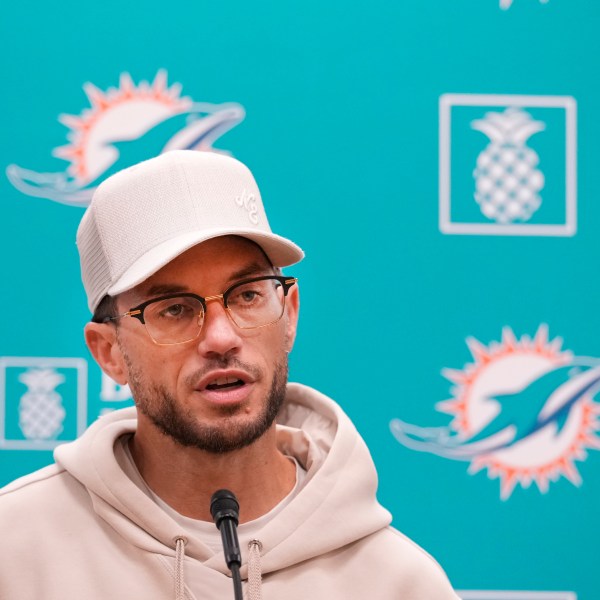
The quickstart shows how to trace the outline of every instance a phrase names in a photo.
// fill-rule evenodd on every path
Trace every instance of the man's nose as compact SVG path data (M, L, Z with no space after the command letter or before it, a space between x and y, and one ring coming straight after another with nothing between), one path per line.
M239 349L241 343L241 339L239 329L230 318L228 312L223 303L222 296L213 296L206 299L206 311L204 316L198 344L198 349L201 354L206 356L213 355L223 356Z

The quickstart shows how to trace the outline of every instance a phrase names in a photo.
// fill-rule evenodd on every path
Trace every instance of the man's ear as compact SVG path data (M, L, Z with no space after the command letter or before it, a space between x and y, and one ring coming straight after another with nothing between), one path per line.
M128 383L128 377L125 363L117 339L116 327L110 323L95 323L91 322L86 324L84 331L84 335L86 343L92 355L104 372L120 385L124 385Z
M296 335L299 312L299 292L298 285L297 283L291 287L286 298L286 311L287 315L286 334L286 349L289 353L293 347Z

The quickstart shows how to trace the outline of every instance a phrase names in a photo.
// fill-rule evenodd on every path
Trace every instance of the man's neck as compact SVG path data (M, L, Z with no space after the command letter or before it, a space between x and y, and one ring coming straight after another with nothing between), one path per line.
M149 487L165 502L182 515L199 520L211 521L210 502L212 494L219 489L229 489L236 495L240 504L240 523L251 521L267 513L281 501L294 487L296 480L296 469L294 464L277 449L275 426L272 426L264 435L252 444L237 451L221 454L210 453L196 448L182 446L163 434L145 434L139 431L130 441L131 454L140 473Z

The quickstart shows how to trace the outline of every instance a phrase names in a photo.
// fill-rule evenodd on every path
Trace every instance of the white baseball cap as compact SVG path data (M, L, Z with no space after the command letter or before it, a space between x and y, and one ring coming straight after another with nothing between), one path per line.
M186 250L208 239L226 235L237 235L250 239L260 246L274 266L283 267L299 262L304 256L303 250L290 241L271 232L258 187L249 169L235 158L216 153L185 150L174 150L120 171L107 179L98 187L77 231L77 244L80 256L82 279L92 314L105 295L115 295L135 287Z

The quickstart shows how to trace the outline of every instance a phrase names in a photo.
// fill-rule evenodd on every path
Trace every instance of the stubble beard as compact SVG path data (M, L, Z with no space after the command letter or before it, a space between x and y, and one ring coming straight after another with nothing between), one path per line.
M244 418L243 408L238 406L223 407L219 425L212 425L202 422L190 411L182 408L173 394L169 393L164 386L147 382L140 370L135 367L129 357L124 352L124 359L129 369L129 384L138 410L148 417L161 432L182 446L193 447L210 453L221 454L232 452L248 446L261 437L272 425L284 401L288 376L288 365L287 354L284 354L276 364L271 385L259 414L252 418ZM261 374L256 369L237 360L224 359L216 362L213 368L239 368L255 376Z

